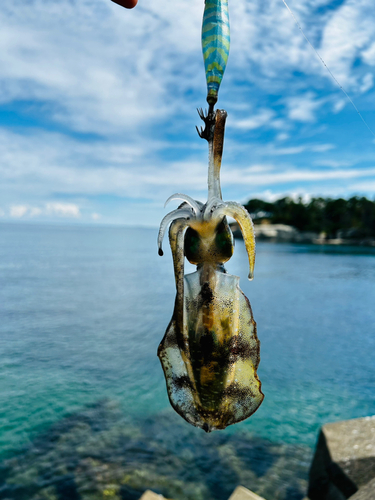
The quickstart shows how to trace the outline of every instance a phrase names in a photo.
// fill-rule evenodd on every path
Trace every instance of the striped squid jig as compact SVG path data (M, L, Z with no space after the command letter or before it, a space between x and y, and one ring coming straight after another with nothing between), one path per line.
M165 232L169 226L169 240L172 252L176 287L176 297L173 315L158 349L158 353L164 373L171 405L187 422L208 432L224 428L247 418L257 410L264 398L257 372L259 361L259 343L250 303L239 287L239 278L226 272L224 265L231 257L234 249L233 236L227 221L227 216L236 220L242 232L249 261L249 279L253 279L255 256L255 241L253 224L247 211L239 203L223 201L220 184L220 173L227 113L223 110L214 110L229 51L229 21L227 0L206 0L202 28L202 45L206 71L208 112L197 110L206 127L197 130L200 136L208 141L209 156L208 177L208 199L204 204L180 193L170 196L167 201L181 200L180 206L165 216L161 223L158 236L159 255L163 255L162 243ZM197 265L196 272L184 275L185 256L191 264Z

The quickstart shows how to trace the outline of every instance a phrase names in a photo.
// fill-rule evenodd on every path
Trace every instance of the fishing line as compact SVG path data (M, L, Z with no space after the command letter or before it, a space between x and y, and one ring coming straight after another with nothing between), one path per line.
M323 59L305 34L300 24L294 14L290 8L287 4L285 0L282 0L285 6L292 17L295 23L301 32L303 36L315 53L327 70L334 81L344 94L348 100L352 105L363 122L372 135L375 137L375 134L365 120L353 101L343 87L338 81L331 71L328 67Z

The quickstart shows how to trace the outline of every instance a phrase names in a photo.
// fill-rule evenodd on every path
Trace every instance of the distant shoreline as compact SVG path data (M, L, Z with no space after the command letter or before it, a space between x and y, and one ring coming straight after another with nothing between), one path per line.
M281 224L254 224L255 233L257 241L265 241L275 243L297 243L318 245L345 246L354 246L375 247L375 239L369 238L356 239L354 238L349 239L339 238L326 238L324 233L319 234L314 232L300 231L292 226ZM230 225L235 239L242 239L242 234L237 223L231 223Z

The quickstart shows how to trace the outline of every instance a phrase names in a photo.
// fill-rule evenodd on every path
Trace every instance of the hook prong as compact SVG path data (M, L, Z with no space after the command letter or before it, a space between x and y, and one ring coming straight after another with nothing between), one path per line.
M206 139L208 142L212 141L214 132L216 116L214 109L214 107L211 103L208 110L203 111L203 108L198 108L197 111L199 116L205 124L204 130L202 126L200 130L196 127L198 134L202 139Z

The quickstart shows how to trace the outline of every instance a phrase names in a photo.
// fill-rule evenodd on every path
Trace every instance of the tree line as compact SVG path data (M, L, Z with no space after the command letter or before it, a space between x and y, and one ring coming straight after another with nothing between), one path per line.
M339 198L337 199L317 197L305 203L302 198L294 200L288 196L272 202L256 199L249 200L245 207L251 215L255 223L265 221L275 224L286 224L294 227L301 231L310 231L318 233L326 233L327 238L371 238L375 237L375 202L363 197L354 196L348 199Z

